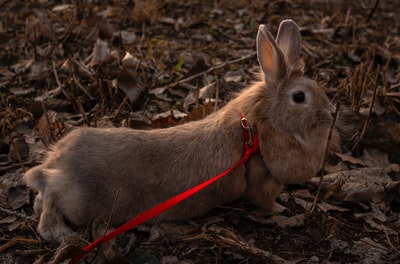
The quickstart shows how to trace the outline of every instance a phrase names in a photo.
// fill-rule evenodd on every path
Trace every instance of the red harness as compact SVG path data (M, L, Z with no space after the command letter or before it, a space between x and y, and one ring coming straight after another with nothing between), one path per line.
M259 145L259 141L257 133L255 133L253 129L249 124L246 118L242 114L241 125L244 130L244 154L240 161L238 162L232 167L218 175L180 194L179 194L139 215L130 220L121 226L115 229L104 236L100 237L90 244L83 248L83 252L72 258L69 263L75 263L82 259L85 255L96 248L101 244L147 221L164 212L213 183L225 176L246 162L252 154L258 152Z

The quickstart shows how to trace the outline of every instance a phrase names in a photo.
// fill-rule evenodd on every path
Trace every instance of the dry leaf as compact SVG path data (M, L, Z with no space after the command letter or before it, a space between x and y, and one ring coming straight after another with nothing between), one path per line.
M69 237L67 241L63 241L57 249L56 253L54 255L53 260L48 263L51 264L56 264L63 263L67 260L69 260L74 257L82 253L83 252L82 250L83 244L81 240L77 238L73 237Z
M61 135L62 135L63 130L65 127L64 122L61 121L57 112L50 110L44 113L40 118L34 128L34 130L35 136L39 137L43 142L46 146L48 146L56 141L57 138Z
M117 81L118 85L118 86L121 90L125 92L125 93L128 97L130 102L133 103L138 99L142 92L142 90L138 85L138 80L136 76L131 70L127 69L123 69L119 74Z
M34 60L32 59L27 59L12 65L9 67L17 74L21 74L27 71L31 68L34 63Z
M10 224L14 222L18 219L16 216L15 216L10 215L5 217L1 219L0 220L0 224Z
M395 172L399 172L400 169L398 164L390 164L392 165L382 168L378 167L370 168L361 168L325 175L322 185L323 187L323 191L338 200L358 203L359 202L367 202L371 201L376 202L381 202L385 197L388 194L392 191L400 188L400 181L393 181L387 173ZM319 186L319 177L315 177L310 180L311 185Z
M365 162L362 161L362 160L349 155L339 153L335 153L335 155L339 157L342 161L347 162L348 162L355 165L366 166Z
M73 5L71 4L60 4L62 5L58 5L54 7L53 7L52 11L55 12L60 12L68 10L72 10L73 9Z
M28 40L32 42L36 42L39 38L44 37L48 39L49 40L55 40L55 34L52 22L49 19L45 13L41 10L37 9L33 9L32 14L26 17L25 24L25 30Z
M122 60L121 59L121 64L126 67L131 69L135 69L140 63L140 62L137 58L133 57L131 53L127 52L126 53Z
M114 59L111 55L108 46L107 42L104 41L100 39L97 39L93 49L92 56L90 63L89 62L89 67L93 67L99 65L107 64L113 61Z
M27 204L31 203L30 202L29 190L25 186L24 182L22 180L22 172L15 172L13 173L7 173L0 178L0 206L14 210L16 210Z
M371 229L368 231L373 232L381 232L386 233L390 235L398 235L398 232L389 227L388 226L386 223L382 223L377 220L374 218L374 214L368 214L358 213L354 215L358 218L360 218L368 224Z
M8 90L15 95L26 95L34 92L36 90L32 87L26 88L18 87L14 87Z
M187 116L187 114L179 111L180 110L171 110L173 111L168 111L154 115L152 119L152 120L163 119L171 117L174 119L176 119L183 118Z
M351 211L347 208L343 207L332 204L330 204L326 202L319 202L318 204L317 202L317 206L321 211L325 212L332 211L337 211L342 212ZM297 204L301 206L307 211L311 209L313 205L313 203L312 201L308 201L300 198L295 197L294 200L296 203Z
M67 72L74 74L83 79L87 78L92 79L94 79L94 72L90 71L92 70L82 63L78 61L73 58L67 58L69 59L65 60L61 67L61 69Z
M137 37L135 33L130 31L122 30L123 31L114 32L114 37L121 37L123 45L129 45L134 43L137 39Z
M357 241L349 243L349 242L337 239L331 239L332 250L336 250L345 254L349 254L353 256L357 256L358 263L382 263L382 258L388 251L387 247L373 241L369 237L364 237Z
M364 149L363 153L360 157L361 160L369 167L374 167L378 166L381 167L388 166L390 165L388 153L385 152L381 150L372 148L367 148L365 149Z
M298 214L291 217L287 217L283 215L276 215L272 216L272 220L279 226L283 228L290 227L297 227L304 226L305 215L304 213L302 214Z
M237 83L243 81L245 74L243 70L241 68L240 70L234 71L229 71L225 73L224 77L223 77L226 82L233 82Z

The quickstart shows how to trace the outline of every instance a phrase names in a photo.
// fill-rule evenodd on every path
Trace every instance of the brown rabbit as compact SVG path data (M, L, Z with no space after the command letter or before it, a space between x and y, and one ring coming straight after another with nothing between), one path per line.
M170 128L141 131L124 128L99 129L93 128L80 128L73 131L54 146L44 163L29 170L24 177L28 186L38 191L34 207L40 218L38 230L44 239L62 241L64 237L74 233L65 222L75 226L85 226L98 217L111 217L111 225L119 225L163 201L228 169L241 159L244 149L243 130L240 123L242 113L257 132L260 140L259 155L254 155L245 166L241 166L229 175L163 214L157 217L155 221L186 219L200 216L219 205L244 197L266 209L280 211L283 207L275 203L275 198L282 189L283 184L302 183L314 176L320 170L332 116L333 108L323 90L313 81L303 76L303 66L299 56L301 44L301 36L296 23L291 20L281 21L276 41L264 25L260 25L257 37L257 54L261 70L262 80L249 87L223 108L202 120Z

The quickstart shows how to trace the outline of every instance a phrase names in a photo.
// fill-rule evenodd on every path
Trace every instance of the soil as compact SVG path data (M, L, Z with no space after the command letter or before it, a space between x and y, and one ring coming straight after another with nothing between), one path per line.
M274 35L281 20L290 18L298 23L303 38L302 49L306 75L316 80L326 91L332 102L340 106L338 125L342 148L331 154L325 167L323 178L315 177L305 184L286 186L277 201L289 209L282 213L273 215L244 201L217 208L202 218L152 226L144 225L118 238L82 261L92 263L400 263L400 50L400 3L394 0L380 1L287 0L267 1L229 0L209 1L146 0L140 1L25 1L1 1L0 38L0 263L61 263L80 251L62 250L58 244L44 241L36 231L37 218L32 208L35 193L27 188L21 180L24 171L38 164L46 150L72 128L78 126L109 127L130 127L136 129L148 129L172 126L202 118L221 107L257 78L258 66L255 50L255 39L259 24L265 24ZM83 246L89 241L79 241Z

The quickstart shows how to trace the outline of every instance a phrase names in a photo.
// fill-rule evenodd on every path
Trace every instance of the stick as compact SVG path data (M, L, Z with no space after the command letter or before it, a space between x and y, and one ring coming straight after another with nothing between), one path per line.
M206 70L188 77L162 87L156 88L158 91L158 89L163 90L174 87L180 84L188 82L199 77L203 75L224 67L230 64L232 64L240 62L248 59L251 58L256 55L256 51L236 59L226 61L217 65L213 66Z
M20 166L21 166L21 169L25 172L26 170L25 169L24 162L22 160L19 149L18 148L16 142L15 144L15 139L17 139L17 137L13 139L12 138L11 143L12 144L14 151L15 155L18 161Z
M2 211L7 214L10 215L12 215L26 220L33 221L37 221L36 219L30 216L28 216L24 214L14 211L1 207L0 206L0 211Z
M57 94L54 94L54 96L58 94L62 92L67 99L68 97L68 95L66 91L64 91L63 86L61 83L57 72L56 65L55 61L53 60L52 62L53 72L56 82L58 86L59 91L57 91ZM52 91L56 90L57 89L53 89Z
M331 139L332 135L338 116L340 105L340 103L337 103L334 115L334 119L331 125L330 129L325 148L325 153L322 164L320 176L320 179L316 195L315 195L312 206L308 213L311 214L314 210L317 205L319 197L322 187L323 178L324 174L324 170L326 166L328 154L328 146Z
M367 118L364 123L360 134L351 150L353 152L357 150L358 152L358 149L361 143L360 143L364 137L366 133L367 129L369 125L373 110L373 109L377 95L378 87L377 83L377 79L379 75L379 71L380 69L379 65L378 65L375 76L374 83L374 88L373 95Z
M127 97L126 95L125 98L124 98L122 103L119 106L115 115L113 119L113 121L117 121L116 120L120 114L124 105L126 104L129 106L127 107L130 107L129 104L127 104L127 103L129 99L128 95Z
M373 15L379 3L379 0L376 0L374 5L367 18L365 22L367 24L369 22Z

